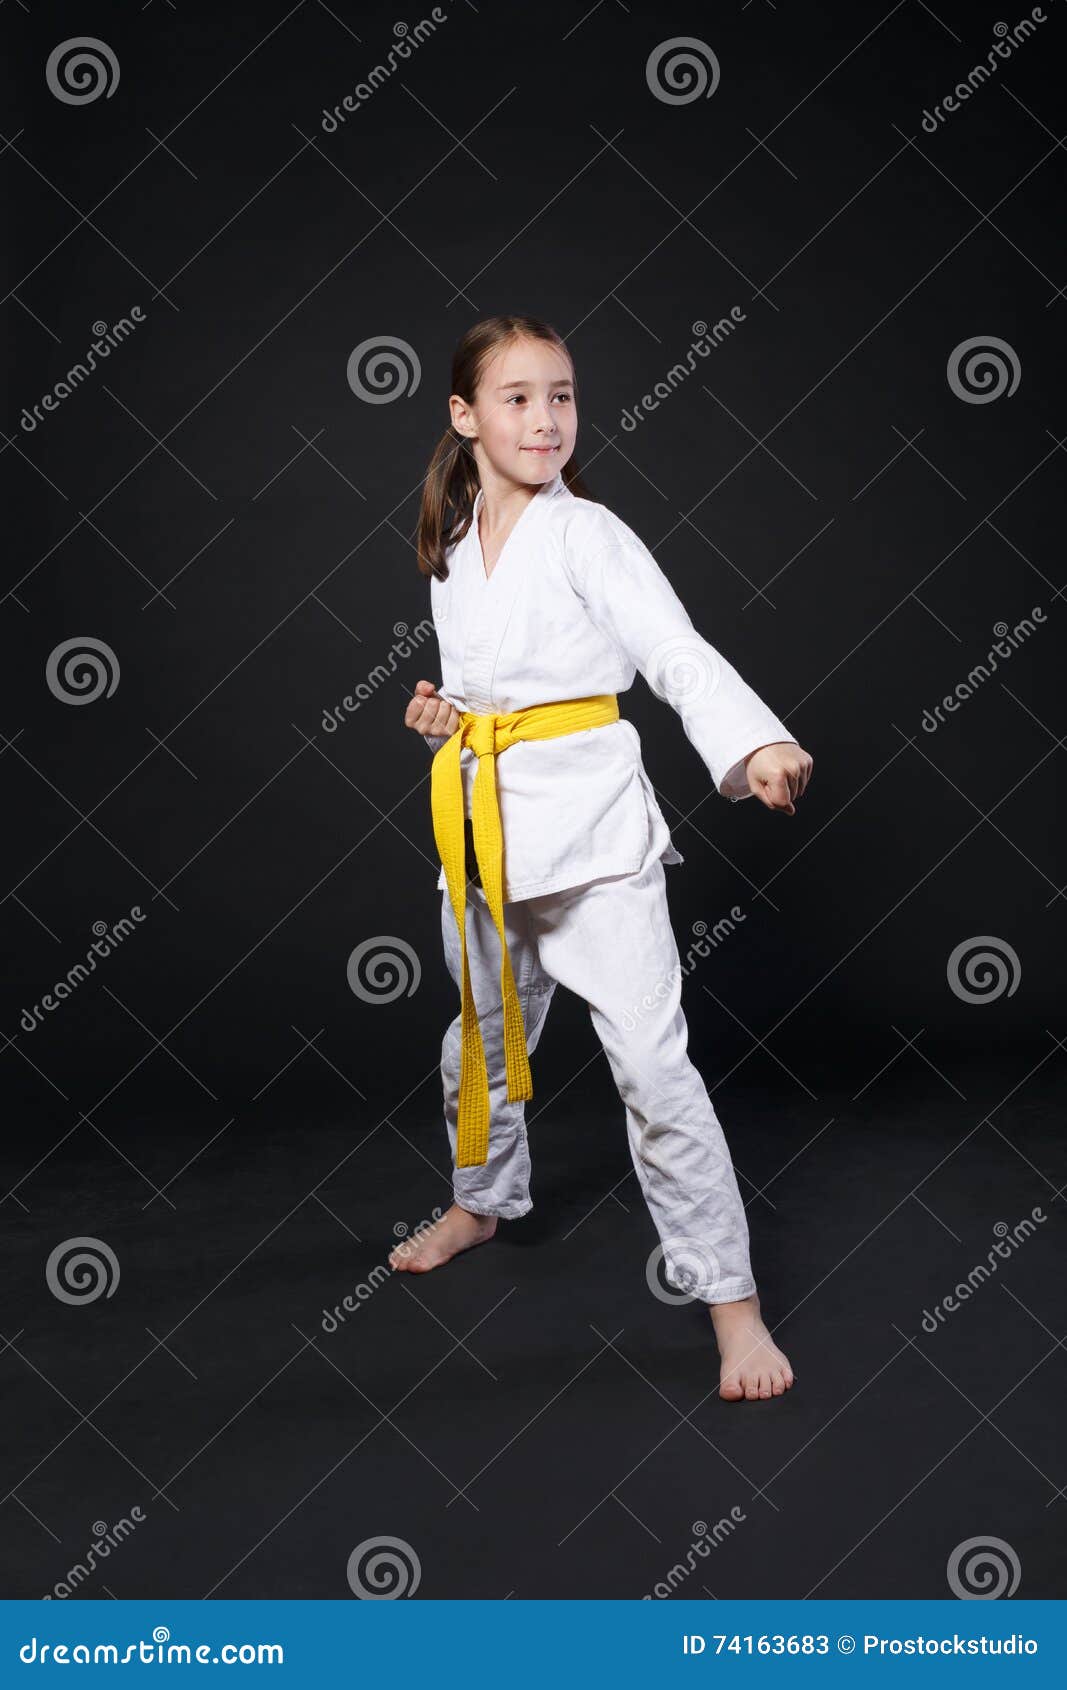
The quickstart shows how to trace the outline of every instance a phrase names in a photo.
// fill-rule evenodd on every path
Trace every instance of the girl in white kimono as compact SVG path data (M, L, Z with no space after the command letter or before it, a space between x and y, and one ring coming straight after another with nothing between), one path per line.
M674 707L721 795L737 800L756 794L768 809L793 816L813 761L736 671L699 633L652 554L623 520L588 496L573 457L577 427L575 374L566 346L554 331L533 317L493 317L473 326L453 358L450 427L435 451L425 483L419 533L419 568L429 579L443 679L418 682L404 718L433 751L432 800L446 962L461 992L461 1010L444 1034L441 1068L456 1201L442 1218L389 1257L396 1270L425 1272L493 1236L499 1221L529 1212L531 1167L523 1105L533 1095L529 1067L557 983L585 999L625 1108L629 1147L638 1181L661 1241L649 1277L661 1256L667 1284L708 1304L721 1358L719 1394L730 1401L782 1395L795 1376L763 1321L750 1263L746 1217L724 1135L701 1076L688 1056L678 951L669 920L663 864L681 862L642 762L638 732L618 714L617 698L641 671L655 693Z

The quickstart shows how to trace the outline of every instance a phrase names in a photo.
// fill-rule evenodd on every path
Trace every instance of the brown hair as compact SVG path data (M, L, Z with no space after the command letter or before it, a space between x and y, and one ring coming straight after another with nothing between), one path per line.
M447 579L446 549L467 534L480 481L470 441L450 424L434 450L424 482L417 536L417 563L422 576ZM484 367L507 344L524 337L541 340L559 348L575 368L565 342L553 328L539 319L523 315L498 315L477 321L463 336L453 354L450 391L472 405ZM561 472L566 486L576 497L591 498L582 480L576 457L572 456Z

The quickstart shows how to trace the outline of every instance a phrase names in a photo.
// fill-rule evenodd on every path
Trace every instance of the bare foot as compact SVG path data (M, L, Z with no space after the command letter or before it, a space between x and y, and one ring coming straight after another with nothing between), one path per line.
M496 1231L497 1216L476 1216L454 1202L449 1210L435 1223L399 1245L389 1254L389 1265L398 1271L425 1272L445 1263L461 1251L490 1239Z
M781 1395L794 1383L794 1374L788 1359L775 1344L761 1316L758 1293L731 1303L709 1305L721 1359L719 1395L726 1400L752 1400Z

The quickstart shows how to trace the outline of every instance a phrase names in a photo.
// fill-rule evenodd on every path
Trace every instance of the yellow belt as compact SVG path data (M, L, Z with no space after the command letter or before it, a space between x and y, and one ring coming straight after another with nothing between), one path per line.
M473 843L483 889L501 943L501 978L508 1102L525 1101L533 1096L524 1025L505 937L503 915L503 842L496 785L495 756L519 740L550 738L618 721L617 695L607 693L501 713L461 713L460 726L434 756L431 771L431 803L434 832L459 933L462 958L461 1057L456 1166L485 1165L488 1155L490 1105L484 1047L471 985L466 943L466 871L464 829L465 810L460 753L469 744L478 758L472 796Z

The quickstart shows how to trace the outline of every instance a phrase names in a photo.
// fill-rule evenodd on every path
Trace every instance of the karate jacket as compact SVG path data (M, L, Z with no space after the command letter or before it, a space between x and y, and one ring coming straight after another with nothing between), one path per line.
M605 505L573 495L559 472L530 499L509 535L489 578L485 574L477 525L484 495L478 491L470 529L446 551L449 579L430 578L431 610L441 658L439 694L460 712L495 713L597 694L624 694L639 669L657 696L672 705L722 796L738 800L751 796L744 771L744 756L765 744L796 739L725 658L699 634L665 574L637 534ZM640 737L632 722L620 721L549 739L516 742L494 758L504 846L505 902L536 896L639 868L653 839L664 863L685 861L674 845L642 761ZM468 818L477 757L464 746L460 760ZM424 736L432 753L447 742L443 736ZM443 867L436 885L446 887Z

